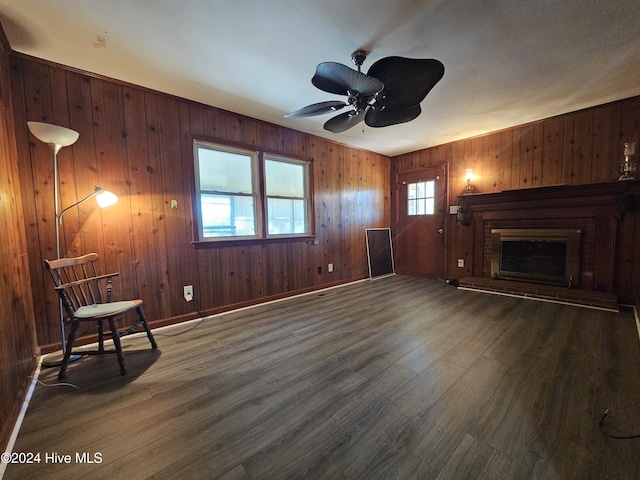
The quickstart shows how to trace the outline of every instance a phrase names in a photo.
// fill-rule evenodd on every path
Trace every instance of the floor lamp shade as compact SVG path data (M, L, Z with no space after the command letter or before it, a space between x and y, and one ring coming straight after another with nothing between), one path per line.
M79 133L73 130L61 126L39 122L28 121L27 124L30 131L36 138L42 142L50 145L55 154L63 147L69 146L76 142L79 137Z

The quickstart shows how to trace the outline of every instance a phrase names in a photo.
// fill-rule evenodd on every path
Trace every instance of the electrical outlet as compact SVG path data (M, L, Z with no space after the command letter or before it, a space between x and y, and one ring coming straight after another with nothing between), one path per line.
M463 268L464 266L464 259L458 259L458 262L457 263L458 267Z
M333 272L333 263L329 263L328 266L328 272Z
M183 286L184 297L187 302L189 302L193 300L193 285Z

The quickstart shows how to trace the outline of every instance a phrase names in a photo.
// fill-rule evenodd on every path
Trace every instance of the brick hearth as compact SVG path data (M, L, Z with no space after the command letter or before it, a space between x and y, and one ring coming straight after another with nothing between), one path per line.
M482 291L494 292L541 299L566 303L600 308L611 310L618 311L618 300L615 294L590 290L572 289L562 287L507 280L485 278L483 277L466 277L459 280L459 286L465 288Z

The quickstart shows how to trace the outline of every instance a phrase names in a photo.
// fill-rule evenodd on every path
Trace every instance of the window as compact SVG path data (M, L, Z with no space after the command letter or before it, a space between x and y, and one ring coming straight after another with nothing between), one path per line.
M197 236L199 241L210 241L236 239L255 239L288 236L306 236L310 235L309 220L310 200L308 162L239 148L199 141L194 141L196 197L195 222L198 226Z
M407 211L407 215L431 215L435 213L435 201L434 197L435 193L435 181L431 180L429 181L425 181L413 183L407 185L408 190L407 195L408 200Z
M265 155L264 166L265 190L267 202L267 229L268 235L307 234L308 193L307 170L308 166L306 162Z
M195 142L197 200L200 211L199 232L201 240L223 237L255 237L257 232L256 195L256 180L257 152L246 151L238 149L223 147Z

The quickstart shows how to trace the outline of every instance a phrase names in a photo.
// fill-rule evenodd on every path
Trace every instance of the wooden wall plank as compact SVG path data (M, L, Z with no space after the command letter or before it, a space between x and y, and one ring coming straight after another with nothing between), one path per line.
M147 317L152 319L160 317L161 309L159 302L160 298L157 291L159 282L157 264L158 253L155 237L156 223L154 217L154 196L146 193L152 191L150 178L153 171L149 166L149 154L145 97L144 92L126 87L123 90L123 108L128 174L128 182L130 190L129 201L131 214L133 247L135 271L136 291L129 292L137 298L146 298L145 309Z
M486 192L484 173L483 167L484 165L484 137L478 137L471 140L471 154L466 164L466 168L471 168L473 172L473 178L472 183L475 193L481 193Z
M521 127L520 132L520 188L527 188L535 186L534 175L534 146L535 142L534 131L534 127L530 125Z
M500 190L508 190L514 188L512 179L513 173L513 130L507 130L500 133L498 157L498 173L499 177L498 188Z
M543 169L544 147L544 125L541 121L533 125L533 165L532 186L540 186L544 185L543 180Z
M452 158L450 171L449 196L449 201L450 205L457 205L458 203L457 196L462 194L466 184L465 178L466 168L465 156L466 152L465 147L465 142L455 142L452 146Z
M562 183L569 185L573 185L575 181L575 177L573 159L573 140L575 115L571 114L562 116L563 125L562 166Z
M494 133L484 137L484 144L482 172L483 182L483 191L495 191L500 190L499 152L500 144L500 133Z
M589 109L580 112L576 112L574 116L574 128L572 149L573 165L573 169L575 184L581 184L590 183L592 178L593 150L593 118L594 114L593 110Z
M522 172L523 168L522 163L523 162L522 155L522 128L512 128L512 145L511 152L512 150L511 175L512 187L513 189L522 188Z
M151 198L151 209L150 213L153 223L152 238L153 248L157 255L154 260L156 272L155 288L158 310L156 318L166 318L170 316L170 299L168 271L166 249L166 212L171 212L170 203L166 201L163 189L161 151L159 135L158 113L157 109L156 96L145 92L144 98L146 137L148 155L145 168L148 173L149 189L147 193Z
M542 160L542 164L541 185L552 185L562 183L562 170L563 148L564 133L563 132L563 121L562 117L556 117L542 122L543 140L541 152Z

